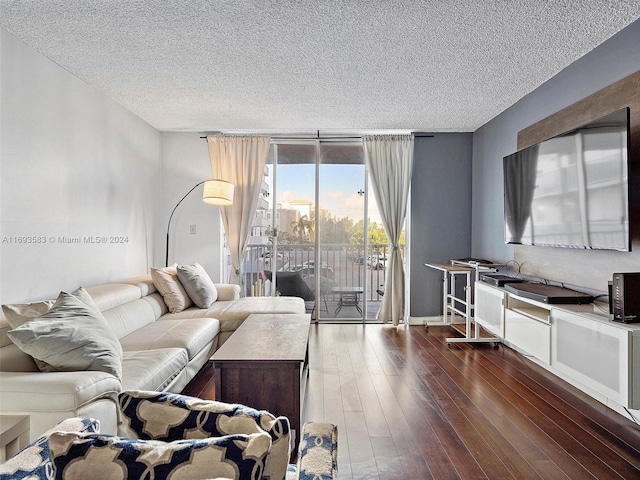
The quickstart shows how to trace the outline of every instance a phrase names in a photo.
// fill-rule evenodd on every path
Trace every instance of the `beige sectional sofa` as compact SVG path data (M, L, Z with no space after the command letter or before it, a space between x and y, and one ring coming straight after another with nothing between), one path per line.
M7 334L11 327L5 318L0 318L0 414L26 414L30 416L30 438L35 439L58 422L69 417L91 417L100 420L102 432L115 434L117 429L117 393L126 390L147 390L180 392L195 375L215 351L251 313L305 313L304 300L293 297L241 297L238 285L216 284L218 299L207 309L192 307L177 313L169 313L163 298L158 292L151 278L147 275L118 282L90 287L86 289L119 339L123 352L121 379L103 371L67 371L41 372L32 358L12 343Z

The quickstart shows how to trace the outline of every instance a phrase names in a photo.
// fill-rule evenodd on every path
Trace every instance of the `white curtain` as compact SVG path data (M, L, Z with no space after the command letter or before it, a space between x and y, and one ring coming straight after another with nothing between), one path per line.
M253 221L259 198L260 189L264 176L264 171L270 144L270 136L207 136L213 178L229 181L235 186L233 205L220 207L223 223L232 260L232 269L229 281L241 286L242 295L244 295L244 275L242 262L251 232Z
M412 170L414 144L413 135L374 135L363 137L366 164L369 172L373 191L378 207L383 225L390 242L385 278L384 297L376 319L386 322L390 321L397 326L404 317L405 301L405 275L402 254L399 247L399 241L405 221Z

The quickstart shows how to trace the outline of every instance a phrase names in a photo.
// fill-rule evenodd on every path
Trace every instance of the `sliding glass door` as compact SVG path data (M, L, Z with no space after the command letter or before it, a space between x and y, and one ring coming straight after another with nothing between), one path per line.
M368 194L366 170L361 142L352 140L327 141L311 140L272 141L253 230L245 260L248 295L286 295L302 297L306 301L307 309L317 321L361 321L374 319L383 293L384 274L386 266L386 239L379 235L381 228L373 196Z
M341 141L324 142L319 145L319 188L318 233L319 251L322 264L322 275L318 290L321 296L320 318L348 320L362 320L367 317L368 305L366 299L367 282L366 271L367 267L366 240L365 203L367 194L365 168L361 142L347 142Z

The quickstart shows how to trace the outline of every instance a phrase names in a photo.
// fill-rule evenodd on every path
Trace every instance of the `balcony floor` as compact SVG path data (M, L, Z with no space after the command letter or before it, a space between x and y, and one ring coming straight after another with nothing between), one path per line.
M337 300L331 300L327 299L326 308L324 302L320 300L320 310L319 321L328 321L332 322L339 321L345 321L349 322L362 320L363 316L355 306L345 305L336 313L339 304ZM367 304L366 317L366 321L376 321L376 316L380 308L381 301L373 301L369 300ZM313 313L312 317L315 321L315 315L313 311L313 302L306 303L308 313ZM363 309L361 301L358 306Z

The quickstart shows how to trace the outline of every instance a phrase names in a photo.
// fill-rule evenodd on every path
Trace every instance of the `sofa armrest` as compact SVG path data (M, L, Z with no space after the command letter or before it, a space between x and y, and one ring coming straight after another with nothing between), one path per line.
M197 398L179 394L164 392L130 390L120 393L118 397L121 423L119 427L121 436L145 440L158 440L167 442L184 439L194 439L239 434L246 435L265 432L271 437L271 447L264 465L264 477L270 479L282 479L286 472L290 456L290 423L287 417L276 417L267 411L254 409L240 404L231 404Z
M116 394L121 391L121 385L117 378L107 373L98 371L75 371L71 372L0 372L0 404L4 413L19 412L74 412L82 406L104 397L114 397L114 403Z
M213 284L216 288L218 295L217 300L223 301L238 300L240 296L241 289L239 285L233 284Z
M338 476L337 461L337 426L333 424L321 422L311 422L305 424L302 429L302 435L298 451L298 460L294 478L299 480L328 479L337 480Z
M95 433L99 432L99 423L96 419L75 417L66 419L59 423L13 457L0 465L0 478L4 479L19 478L26 478L34 480L46 480L51 478L52 469L48 439L53 432L64 432Z

